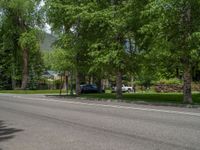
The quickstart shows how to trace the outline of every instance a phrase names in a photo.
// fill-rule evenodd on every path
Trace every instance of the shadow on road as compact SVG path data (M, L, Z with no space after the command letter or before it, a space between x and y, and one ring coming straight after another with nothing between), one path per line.
M0 120L0 142L6 141L15 137L15 133L20 132L24 131L23 130L14 128L10 128L7 126L6 125L4 121ZM0 150L2 150L1 147Z

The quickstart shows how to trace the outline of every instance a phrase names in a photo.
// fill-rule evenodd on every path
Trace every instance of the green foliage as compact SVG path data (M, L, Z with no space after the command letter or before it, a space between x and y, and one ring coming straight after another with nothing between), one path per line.
M3 52L6 52L8 54L5 56L4 63L0 63L0 67L4 68L4 64L8 64L9 67L5 67L2 72L2 76L7 76L13 83L13 89L15 86L15 82L19 83L22 79L22 67L23 61L22 57L23 49L27 49L29 52L29 58L25 58L29 61L29 71L31 75L33 71L34 76L38 77L41 74L43 65L41 58L40 49L39 45L40 41L41 31L37 28L40 27L43 20L41 14L40 7L39 9L40 0L33 0L29 1L25 0L1 0L0 3L0 15L1 13L0 26L1 33L0 48L3 56ZM11 81L8 83L11 88ZM30 77L31 81L33 77Z
M182 80L175 78L171 78L173 79L162 79L154 83L155 84L161 84L172 85L170 84L174 85L173 84L177 85L181 85L182 84Z
M63 0L65 1L57 0L51 0L46 2L46 8L47 12L48 20L51 25L53 30L61 35L58 42L59 46L67 51L74 51L74 59L77 60L75 65L77 69L81 72L96 74L100 76L104 76L106 72L112 73L114 71L118 70L134 72L136 70L140 60L140 53L135 49L139 49L140 43L140 36L141 34L137 31L140 27L142 22L140 20L140 12L143 8L147 1L132 1L128 0L115 2L116 1L83 1L79 2L71 0ZM129 50L125 51L125 42L128 38L131 44Z
M73 54L69 53L72 51L68 51L61 49L54 49L54 50L49 53L49 52L44 53L44 60L46 68L47 69L54 70L60 72L67 71L65 70L70 70L74 68L73 58Z
M200 4L198 0L191 1L185 0L176 1L172 0L163 0L159 1L151 0L147 6L145 11L143 11L143 16L147 19L149 23L143 26L141 30L142 32L147 34L147 38L151 36L152 40L152 46L170 50L170 52L179 57L181 56L182 58L186 57L190 58L195 53L199 50L200 42L199 38L200 18L198 14L200 12L198 8ZM194 61L191 58L190 61Z
M40 34L37 28L42 25L43 21L41 13L46 14L46 21L52 26L52 31L56 34L58 38L54 46L54 51L44 54L44 61L46 69L52 69L60 72L67 71L80 73L84 76L94 76L98 78L107 78L111 77L119 71L123 74L130 75L134 75L135 79L142 85L149 86L155 81L160 81L168 84L179 83L173 78L181 78L184 68L184 64L188 64L195 69L199 69L200 55L199 49L200 47L200 12L199 8L200 4L199 0L158 0L113 0L109 1L105 0L98 1L82 0L84 1L66 0L46 0L44 10L39 7L40 0L34 0L30 1L24 0L2 0L0 3L0 37L0 48L2 60L0 60L0 68L3 76L10 76L7 80L14 79L21 80L22 62L22 49L29 49L30 52L29 57L30 62L29 67L29 71L32 85L39 77L42 71L43 63L39 49ZM163 81L162 79L169 79Z
M37 30L29 30L29 31L22 33L19 39L19 45L20 45L22 49L26 49L27 48L31 51L35 51L39 49L40 49L39 44L40 40L39 39L39 31Z
M144 19L148 21L145 24L141 29L141 32L146 34L144 42L149 41L149 45L150 49L157 49L158 53L162 53L162 50L168 50L168 52L173 58L177 58L174 64L176 64L176 68L174 70L177 68L182 70L182 74L184 81L184 86L183 90L184 96L184 101L190 103L192 102L191 89L191 71L194 65L200 62L196 59L195 55L199 56L200 40L199 36L200 22L200 16L198 15L200 12L199 8L200 4L199 0L192 0L194 1L186 0L158 0L160 1L154 0L150 0L148 4L142 14ZM171 68L175 66L173 65Z

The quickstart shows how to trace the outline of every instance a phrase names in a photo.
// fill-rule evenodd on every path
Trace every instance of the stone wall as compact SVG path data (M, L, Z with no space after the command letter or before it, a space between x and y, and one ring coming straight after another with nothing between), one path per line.
M182 92L183 88L183 86L182 85L174 84L168 84L170 85L166 84L159 84L155 85L155 91L159 93L163 93L178 92Z
M158 84L154 86L155 91L159 93L163 93L178 92L182 92L183 90L183 85L177 84ZM199 91L200 93L200 84L198 83L192 83L192 91Z

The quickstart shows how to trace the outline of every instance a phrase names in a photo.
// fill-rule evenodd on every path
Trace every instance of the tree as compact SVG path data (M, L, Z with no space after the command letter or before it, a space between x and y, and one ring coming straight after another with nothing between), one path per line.
M9 65L12 63L11 56L11 50L2 48L4 47L3 39L1 38L0 41L0 59L1 57L0 62L0 89L12 89L12 85L11 80L10 72L12 69L13 68ZM4 37L3 36L3 30L0 26L0 37Z
M110 2L105 3L104 7L97 12L92 14L98 14L96 18L91 18L92 22L98 21L99 26L95 26L98 32L102 31L102 26L104 33L101 34L104 36L96 36L96 41L93 41L92 48L92 55L94 59L93 68L102 70L102 68L109 70L110 74L114 72L116 77L117 93L117 98L122 98L122 77L126 72L132 73L136 71L140 62L142 52L141 42L142 36L139 30L142 25L142 21L140 17L141 10L143 9L147 2L146 0L141 1L133 0L119 1L111 0ZM102 19L98 16L102 16L103 20L99 20Z
M35 82L39 80L40 76L43 71L44 62L43 64L42 56L40 50L40 39L41 35L40 34L40 30L34 29L30 30L29 31L22 34L21 35L19 39L19 44L22 50L28 48L28 54L27 52L24 54L24 51L23 53L23 64L27 66L23 66L22 85L22 89L28 88L33 89L37 88L34 86ZM27 55L29 55L25 57L24 55Z
M139 39L136 40L136 36L139 32L135 33L139 28L141 24L139 20L140 12L143 7L142 3L147 2L143 0L141 4L139 1L134 1L128 0L124 1L122 0L118 1L114 0L108 1L87 1L89 0L81 1L65 0L63 1L59 0L55 1L51 1L47 1L47 13L48 19L51 24L54 31L59 33L61 38L66 40L63 43L64 49L75 51L74 59L76 60L77 88L77 93L78 95L80 90L79 81L79 75L83 72L87 74L88 70L93 73L96 72L100 78L104 76L105 72L114 73L116 77L117 91L117 96L119 99L122 95L122 75L128 70L133 70L132 63L130 62L135 62L135 57L138 53L133 50L136 46L139 47ZM129 40L130 48L130 52L126 51L125 46L127 40ZM135 21L139 21L137 27ZM140 9L135 9L138 5ZM132 27L132 23L134 22L134 27ZM135 19L130 19L131 16ZM134 61L130 60L134 58ZM106 69L108 71L103 71Z
M159 47L159 50L168 48L169 52L174 55L175 55L178 60L179 58L178 62L182 65L183 69L183 76L184 84L183 89L184 99L183 101L187 103L192 103L191 84L191 69L193 62L193 54L199 50L200 42L200 34L199 30L200 24L200 19L199 15L200 11L199 9L200 4L199 0L192 0L194 1L186 0L161 0L159 1L151 0L143 14L148 20L147 24L142 27L142 32L147 34L148 37L152 37L151 47Z
M29 72L29 54L31 50L39 40L34 39L39 38L38 34L33 34L33 32L32 31L36 29L40 24L42 20L40 17L39 4L40 6L40 0L27 1L25 0L2 0L0 3L1 13L3 17L3 28L8 29L10 30L4 30L5 32L3 33L4 37L3 42L6 46L7 44L7 49L11 49L12 51L13 60L12 65L13 66L12 73L12 78L14 82L17 71L15 70L21 70L22 73L21 78L22 82L21 87L22 89L26 89L28 84ZM34 35L35 38L32 38ZM34 40L35 41L30 41L30 40ZM30 44L33 43L35 44Z
M61 48L67 50L65 51L70 51L70 54L72 54L73 61L72 61L75 67L76 79L76 94L79 95L80 93L80 78L81 74L87 72L88 61L89 58L87 54L88 50L88 45L87 40L88 34L85 32L87 28L84 21L80 16L80 14L83 9L85 5L84 4L88 1L78 2L71 0L65 0L63 1L59 0L55 1L51 0L53 1L47 1L46 4L47 9L47 14L48 22L53 25L52 26L53 31L54 31L59 34L59 39L58 43ZM56 16L60 16L59 18Z
M70 79L71 85L71 93L73 96L73 85L72 87L73 80L72 76L75 69L75 65L73 57L73 54L69 53L73 51L67 51L63 49L59 48L59 45L57 49L55 46L55 49L49 53L49 52L44 53L44 60L46 69L50 69L59 72L61 75L61 85L62 87L62 75L65 74L65 79L66 89L68 93L69 82L68 84L68 74L65 73L69 72L67 73L71 72L70 77L71 75L71 81ZM61 93L61 87L60 88L60 95Z

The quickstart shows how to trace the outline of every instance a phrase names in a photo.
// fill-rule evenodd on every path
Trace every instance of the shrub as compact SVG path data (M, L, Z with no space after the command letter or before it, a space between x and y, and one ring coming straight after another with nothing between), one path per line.
M182 83L182 80L175 78L171 78L173 79L162 79L154 83L155 84L157 85L158 84L173 85L182 85L183 81Z

